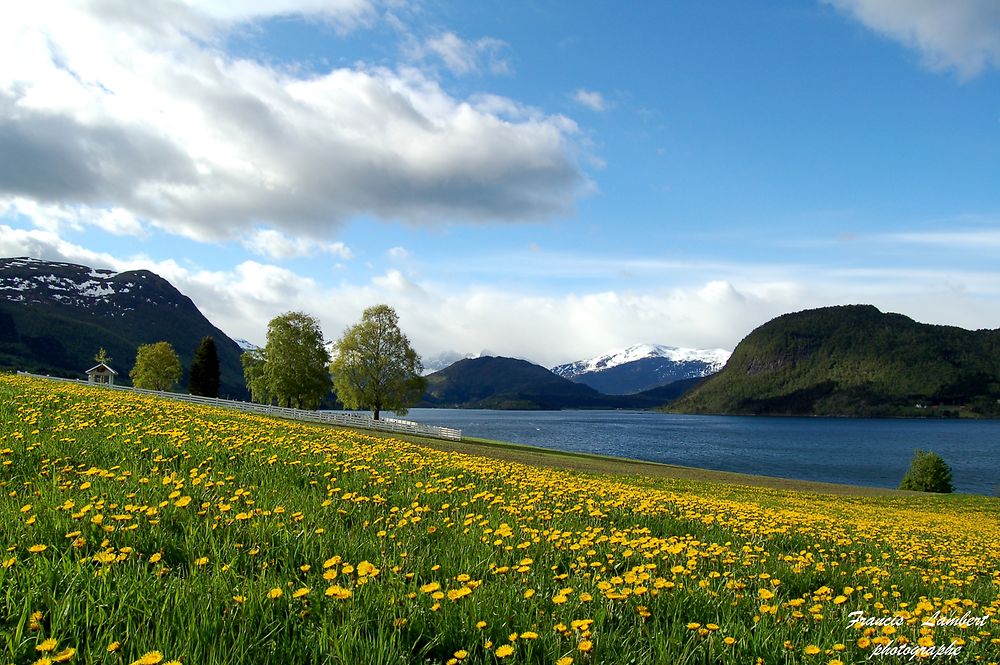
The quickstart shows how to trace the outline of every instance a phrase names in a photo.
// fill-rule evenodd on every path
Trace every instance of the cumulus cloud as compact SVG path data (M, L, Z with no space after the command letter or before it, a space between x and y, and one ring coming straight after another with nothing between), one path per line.
M600 92L588 90L582 88L576 90L571 97L579 104L597 112L605 111L609 106L608 102Z
M964 79L974 76L989 68L1000 68L1000 3L990 0L823 0L875 31L920 52L925 66L933 70L952 70Z
M356 23L371 14L371 2L355 1L262 0L249 3L185 3L161 1L137 4L114 0L88 4L51 1L34 3L7 3L0 15L0 197L26 199L40 204L118 210L163 230L204 241L230 240L266 227L288 235L324 239L348 218L364 217L413 223L530 221L569 211L588 183L580 167L576 125L564 116L525 112L518 103L457 98L419 69L354 66L313 75L229 56L219 46L227 30L261 17L295 13ZM475 43L473 50L485 58L500 47L488 40ZM437 50L459 57L461 49L446 50L446 39Z

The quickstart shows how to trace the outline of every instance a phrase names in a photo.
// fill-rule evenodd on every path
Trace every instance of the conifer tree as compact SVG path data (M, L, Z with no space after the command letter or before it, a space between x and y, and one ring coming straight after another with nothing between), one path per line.
M220 363L216 345L212 336L206 336L201 341L194 354L190 369L189 386L189 394L209 397L218 397L220 382Z

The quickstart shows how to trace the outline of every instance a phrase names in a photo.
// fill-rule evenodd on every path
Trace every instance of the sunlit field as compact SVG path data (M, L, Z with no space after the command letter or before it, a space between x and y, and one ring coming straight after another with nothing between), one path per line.
M934 662L997 662L1000 647L1000 500L985 497L904 495L883 497L831 496L679 480L590 475L441 451L386 437L199 407L96 388L5 376L0 389L0 663L154 663L807 663L908 662L907 649L952 649Z

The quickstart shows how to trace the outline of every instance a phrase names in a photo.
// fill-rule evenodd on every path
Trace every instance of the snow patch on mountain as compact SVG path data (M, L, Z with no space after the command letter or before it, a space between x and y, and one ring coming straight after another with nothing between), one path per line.
M245 339L239 338L234 338L234 342L239 346L241 350L246 351L251 351L260 349L261 347Z
M653 344L636 344L623 349L614 350L590 359L569 363L552 368L553 372L565 378L571 378L581 374L605 371L615 367L649 358L663 358L670 361L681 363L697 362L706 365L705 375L719 371L729 359L731 352L724 349L696 349Z

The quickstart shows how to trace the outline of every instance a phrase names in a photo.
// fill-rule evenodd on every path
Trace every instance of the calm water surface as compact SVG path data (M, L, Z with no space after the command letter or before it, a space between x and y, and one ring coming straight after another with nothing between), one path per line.
M719 470L807 480L896 488L904 475L916 448L937 451L951 467L957 491L990 494L1000 488L1000 421L892 419L857 419L713 416L693 416L627 411L561 411L555 412L446 409L412 409L405 418L419 422L458 428L466 435L563 450L592 453Z

